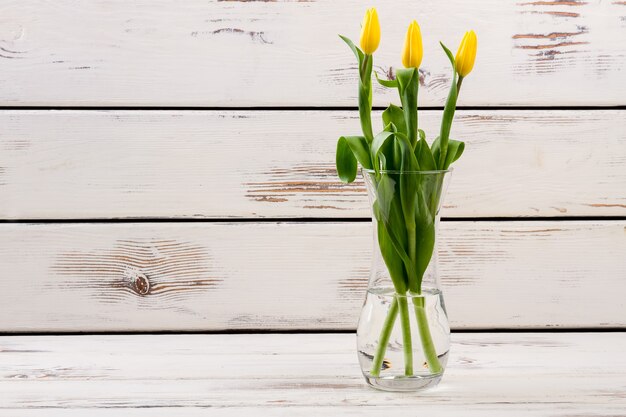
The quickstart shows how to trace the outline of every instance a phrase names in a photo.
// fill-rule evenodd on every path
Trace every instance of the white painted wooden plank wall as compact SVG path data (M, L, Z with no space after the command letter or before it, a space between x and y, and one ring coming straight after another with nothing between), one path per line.
M39 220L39 224L0 224L0 331L191 330L248 329L353 329L365 287L371 241L367 222L332 222L333 218L366 218L369 214L362 184L339 185L333 169L336 136L358 132L356 105L356 73L352 55L336 36L338 32L357 38L364 5L361 1L151 1L91 0L86 2L29 0L0 2L0 151L0 221ZM444 223L441 262L453 325L458 328L624 327L624 306L626 186L626 121L624 103L626 5L621 1L421 1L373 1L383 22L383 38L375 69L383 75L398 63L406 22L417 17L426 39L421 106L442 106L450 74L436 41L443 40L454 50L464 29L475 28L480 38L476 68L464 86L460 106L486 106L459 111L453 134L468 144L467 153L457 166L443 216L471 221ZM441 112L428 110L420 117L432 140ZM116 218L166 218L172 223L108 223ZM394 93L376 89L377 106L397 101ZM180 223L177 219L232 219L233 223ZM81 220L104 219L103 223L57 223L59 219ZM549 218L545 221L514 222L515 217ZM277 217L286 222L234 222ZM329 219L304 224L293 219ZM303 297L302 286L317 297ZM484 218L509 218L496 223ZM596 111L583 106L606 106Z
M454 333L451 358L443 387L416 397L365 390L356 359L353 334L0 336L0 416L158 416L319 415L374 416L417 413L432 416L618 416L626 410L626 332L488 333L494 329L622 329L626 327L626 82L626 2L614 0L444 0L301 1L195 0L101 0L77 1L5 0L0 6L0 332L199 331L246 330L354 330L366 287L372 247L370 223L358 220L369 215L362 184L339 185L333 167L336 137L357 132L355 60L336 35L342 33L356 39L365 6L377 6L383 25L383 38L374 69L383 76L393 75L408 20L418 18L426 44L419 103L430 108L420 118L432 138L451 76L437 42L443 39L454 51L464 30L475 29L480 39L477 65L464 87L452 137L468 142L466 156L458 163L443 215L457 220L442 223L439 253L445 295L453 329L486 329L482 334ZM376 86L375 106L396 102L395 93Z
M370 223L352 220L369 216L362 184L339 185L333 167L335 139L341 134L357 133L356 82L354 59L335 34L357 37L364 3L356 0L334 1L161 0L7 1L0 2L0 147L0 332L197 331L246 330L353 330L364 295L372 249ZM418 18L426 39L420 105L441 107L451 75L436 41L444 40L454 51L463 31L472 28L479 34L479 53L474 73L464 86L453 136L467 142L467 153L457 167L443 215L457 220L442 223L439 253L446 302L454 329L614 329L626 327L626 150L625 69L626 2L592 0L374 1L383 22L383 39L374 70L392 76L408 20ZM444 387L415 397L365 390L355 357L354 334L0 336L0 416L160 416L319 415L374 416L389 415L546 416L621 415L626 408L626 332L452 334L452 352ZM423 128L435 133L440 113L430 110L422 113ZM375 104L384 107L396 94L376 87ZM119 218L143 221L112 222Z
M276 335L145 335L29 337L1 337L0 343L0 415L13 417L52 416L115 416L150 417L167 415L186 416L320 416L320 411L329 416L354 416L425 415L439 417L458 415L478 417L499 416L621 416L626 408L626 360L623 354L626 344L625 333L536 334L519 333L453 334L450 360L443 385L438 389L418 394L377 392L364 387L354 348L354 334Z
M46 224L5 224L0 226L0 328L6 331L122 331L147 330L300 329L354 329L365 294L371 255L371 228L369 222L309 223L243 223ZM535 328L626 327L626 256L626 221L494 221L473 222L443 222L439 255L444 291L453 328Z
M334 156L337 137L360 132L356 111L74 111L14 110L0 112L0 218L43 219L134 217L232 217L369 217L364 184L342 185L335 175ZM527 110L459 111L452 134L467 141L467 154L457 163L442 215L449 217L586 216L626 216L626 118L621 110L567 111ZM419 120L426 132L438 132L440 111L425 111Z
M0 5L0 58L2 62L0 100L4 105L144 106L355 106L356 76L354 57L336 35L341 33L357 39L364 7L377 6L382 24L383 39L374 65L381 75L400 64L399 54L409 20L418 18L424 37L422 105L443 105L450 76L449 64L437 43L441 40L455 51L464 30L475 29L479 37L479 54L474 72L463 88L460 104L488 106L509 105L623 105L626 89L623 79L626 59L624 48L626 5L623 1L579 0L565 1L467 0L396 0L372 0L366 4L358 0L277 1L271 2L189 0L181 3L168 0L123 1L95 0L83 2L68 1L4 0ZM374 102L385 106L395 94L378 89Z

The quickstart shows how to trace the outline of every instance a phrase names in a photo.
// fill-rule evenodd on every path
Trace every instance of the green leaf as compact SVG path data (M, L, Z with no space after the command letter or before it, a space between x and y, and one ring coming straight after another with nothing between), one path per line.
M394 137L394 131L384 131L379 133L375 136L371 145L371 152L374 168L374 169L378 175L380 168L380 154L383 147L389 139Z
M342 35L338 36L348 45L355 55L360 64L361 63L363 59L365 54L348 38Z
M450 139L449 141L447 154L445 163L443 169L448 169L451 164L460 158L463 153L465 146L464 142L454 140Z
M402 171L418 171L419 169L418 163L414 153L410 142L408 136L400 132L396 132L395 136L398 140L398 142L401 146L402 163L401 168Z
M390 104L387 108L382 114L383 124L387 127L391 122L397 129L397 131L402 133L406 135L406 126L404 118L404 114L402 108L392 104Z
M419 138L420 140L424 140L425 142L426 138L426 135L424 131L425 130L419 129L418 130Z
M384 222L379 220L377 223L377 231L379 247L391 278L395 289L397 293L402 294L406 293L407 285L407 281L404 270L402 261L395 249L393 243L385 225Z
M396 79L398 80L398 89L402 105L406 127L406 131L412 148L416 145L418 133L418 115L417 111L418 107L419 74L416 68L397 69Z
M453 77L449 93L445 105L442 119L440 132L439 157L437 161L439 169L444 169L448 147L449 136L454 115L458 96L457 85L457 75L455 67L454 57L449 49L441 42L440 43L452 65Z
M417 210L415 235L416 243L416 282L411 282L412 286L411 291L421 293L421 284L423 276L429 264L433 254L435 241L435 228L434 219L429 211L423 197L422 193L419 193L418 203L419 209Z
M379 218L382 222L388 235L388 239L391 243L398 257L401 259L408 276L415 276L415 268L405 249L407 245L406 227L404 223L404 219L400 205L398 191L394 189L397 182L390 174L382 174L377 189L377 202L380 209L378 212Z
M437 165L435 159L427 142L424 136L420 135L421 137L417 144L415 148L415 154L420 170L425 171L431 171L437 169Z
M401 68L396 71L396 80L401 90L405 90L408 87L416 72L416 68Z
M437 178L434 182L424 181L423 177L419 177L418 189L416 195L416 207L412 214L413 218L412 226L409 221L406 221L406 230L408 237L408 251L415 267L412 274L408 276L408 286L411 292L420 294L423 275L429 264L433 254L435 239L435 232L434 223L435 213L430 210L427 203L427 199L432 195L436 194L440 182Z
M437 136L431 145L431 152L436 162L437 160L438 162L439 158L441 149L440 148L440 138L441 137Z
M369 145L365 137L361 136L345 136L340 138L340 140L343 139L347 142L352 152L356 158L363 168L368 169L372 169L372 164L371 157L369 151Z
M440 44L442 47L447 56L453 67L454 69L455 65L455 60L454 56L450 50L441 42L440 43Z
M447 156L444 165L440 168L447 171L451 164L460 158L464 151L465 146L464 142L449 139ZM438 136L432 144L432 151L434 159L437 160L439 159L441 153L440 144L440 139Z
M397 88L398 84L397 80L387 80L379 78L378 73L375 72L375 75L377 80L379 84L385 87L392 88Z
M349 38L339 35L342 40L348 45L355 55L358 61L359 73L358 105L359 109L359 118L363 133L368 142L371 142L373 136L371 122L372 93L371 82L371 77L373 62L372 57L363 53Z
M395 193L395 182L388 174L381 174L376 189L376 202L379 210L377 214L381 217L376 217L388 224L390 220L391 207Z
M337 144L336 157L336 167L338 175L342 182L346 183L350 183L355 180L357 172L357 161L352 150L351 149L348 142L345 137L340 137Z

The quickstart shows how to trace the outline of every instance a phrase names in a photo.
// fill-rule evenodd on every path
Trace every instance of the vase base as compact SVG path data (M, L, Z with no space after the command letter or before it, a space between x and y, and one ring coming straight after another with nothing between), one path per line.
M376 389L385 391L408 392L422 391L436 387L442 379L443 373L433 375L406 377L407 376L381 377L364 376L368 385Z

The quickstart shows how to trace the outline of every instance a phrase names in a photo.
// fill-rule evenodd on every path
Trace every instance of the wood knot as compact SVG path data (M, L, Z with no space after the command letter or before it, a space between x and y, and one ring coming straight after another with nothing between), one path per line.
M130 288L136 293L141 296L149 294L151 287L150 282L147 276L142 272L137 270L133 270L132 272L128 274Z

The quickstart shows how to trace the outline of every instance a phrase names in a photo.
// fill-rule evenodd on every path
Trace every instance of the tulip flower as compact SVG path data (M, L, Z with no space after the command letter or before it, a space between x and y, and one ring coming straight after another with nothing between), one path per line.
M367 10L363 20L360 39L360 44L361 48L366 55L372 55L378 47L380 42L380 26L377 13L375 8L371 8Z
M475 32L472 30L465 33L458 50L455 59L455 68L460 77L465 77L472 71L475 60L477 48L477 38Z
M414 19L408 28L402 53L402 63L405 68L419 68L423 55L423 50L421 32L420 28L417 22Z

